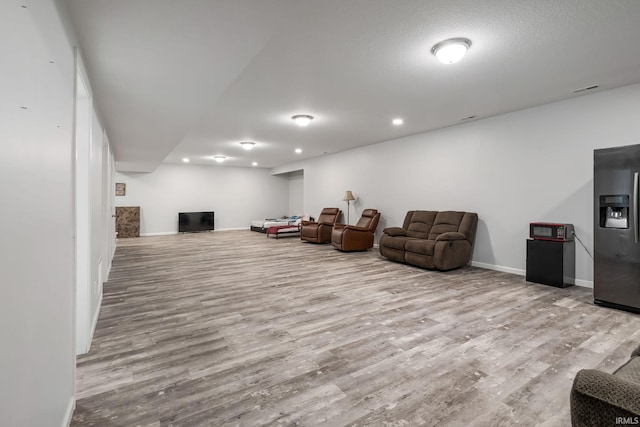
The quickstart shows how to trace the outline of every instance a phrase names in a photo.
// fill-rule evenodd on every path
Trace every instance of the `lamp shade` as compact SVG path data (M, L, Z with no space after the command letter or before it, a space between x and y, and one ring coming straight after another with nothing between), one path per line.
M352 201L356 200L354 196L350 190L349 190L345 192L345 197L344 195L343 201Z

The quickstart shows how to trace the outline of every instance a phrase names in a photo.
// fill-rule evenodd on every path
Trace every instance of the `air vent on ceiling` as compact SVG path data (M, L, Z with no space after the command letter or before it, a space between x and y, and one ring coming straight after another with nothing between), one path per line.
M587 87L581 88L574 90L573 89L573 93L580 93L598 88L599 86L598 84Z

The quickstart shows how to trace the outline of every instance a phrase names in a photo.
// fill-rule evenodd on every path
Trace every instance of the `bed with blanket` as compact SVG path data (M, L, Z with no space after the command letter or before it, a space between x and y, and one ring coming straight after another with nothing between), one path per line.
M278 238L281 237L300 236L301 218L286 225L277 225L268 227L266 233L267 238L272 237Z
M293 215L295 216L286 216L279 218L269 218L262 220L251 220L250 230L262 233L267 233L267 230L271 227L293 225L297 225L302 219L308 220L305 215L301 216Z

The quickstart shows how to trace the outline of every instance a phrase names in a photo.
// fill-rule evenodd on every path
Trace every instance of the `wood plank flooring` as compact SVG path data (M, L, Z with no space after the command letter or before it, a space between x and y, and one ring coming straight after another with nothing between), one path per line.
M250 230L120 239L109 280L105 285L103 304L90 353L77 359L77 405L71 426L308 426L315 425L338 426L570 426L569 393L574 375L580 368L596 368L611 372L626 359L640 340L640 316L592 305L591 289L573 287L562 289L526 282L519 276L471 267L446 273L424 270L388 261L375 250L362 253L342 253L327 245L304 244L298 239L271 239Z

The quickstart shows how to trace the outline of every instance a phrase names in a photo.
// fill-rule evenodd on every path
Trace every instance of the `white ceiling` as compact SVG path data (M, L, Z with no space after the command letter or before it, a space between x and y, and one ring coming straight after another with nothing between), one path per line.
M221 154L229 157L223 165L270 167L461 123L468 116L486 117L577 96L572 90L598 84L598 91L640 82L640 0L155 0L66 0L81 46L96 101L121 171L150 171L163 162L177 163L187 156L193 164L216 164L210 156ZM441 65L429 51L436 42L453 37L467 37L474 43L460 64ZM298 113L316 117L306 129L296 126L289 117ZM249 139L257 143L253 151L243 151L238 142ZM391 119L402 116L405 125L392 126Z

